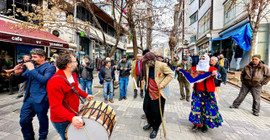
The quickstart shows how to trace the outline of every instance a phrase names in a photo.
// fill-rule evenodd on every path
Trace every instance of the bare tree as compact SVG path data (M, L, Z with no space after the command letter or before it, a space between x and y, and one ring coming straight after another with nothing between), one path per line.
M261 21L264 19L268 20L267 19L267 16L270 12L270 6L269 8L270 0L241 0L239 3L237 0L233 0L231 3L230 7L232 7L234 5L241 4L241 3L245 5L245 11L247 11L247 13L249 20L250 25L253 32L251 40L251 47L249 57L250 61L252 60L252 56L253 56L255 52L256 40Z
M256 40L258 33L259 28L260 26L260 22L265 18L268 13L269 15L269 8L270 0L251 0L250 2L246 4L246 6L248 13L250 24L251 27L253 31L253 34L251 40L251 48L249 57L250 61L252 60L252 56L253 56L255 52Z
M172 61L174 61L173 52L174 54L174 48L176 47L177 43L177 30L179 26L179 21L181 6L182 5L184 0L178 0L178 2L176 5L175 3L174 19L174 25L173 25L169 39L170 54L171 56ZM183 19L182 22L184 22Z

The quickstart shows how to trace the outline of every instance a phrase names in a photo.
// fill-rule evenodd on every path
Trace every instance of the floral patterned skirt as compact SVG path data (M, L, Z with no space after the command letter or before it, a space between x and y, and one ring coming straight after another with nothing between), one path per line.
M218 110L217 102L216 101L214 92L207 92L193 91L192 95L191 108L191 112L189 116L189 121L196 125L200 126L205 125L209 128L219 127L223 121L222 117Z

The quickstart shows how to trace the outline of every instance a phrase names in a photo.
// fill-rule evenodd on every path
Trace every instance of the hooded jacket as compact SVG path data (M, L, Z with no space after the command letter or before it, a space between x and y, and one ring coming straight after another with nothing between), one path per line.
M92 61L89 56L86 55L85 57L90 60L88 61L90 62L86 63L86 67L85 67L81 64L79 67L79 77L86 80L90 81L93 80L93 75L94 65Z

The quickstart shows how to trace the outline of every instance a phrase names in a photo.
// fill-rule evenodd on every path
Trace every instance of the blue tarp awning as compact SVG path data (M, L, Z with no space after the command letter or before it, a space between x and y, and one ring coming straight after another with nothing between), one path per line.
M252 30L249 23L245 25L239 29L223 37L219 38L212 39L211 41L215 41L227 39L227 38L232 37L232 38L235 42L237 44L245 51L249 51L251 47L251 44Z

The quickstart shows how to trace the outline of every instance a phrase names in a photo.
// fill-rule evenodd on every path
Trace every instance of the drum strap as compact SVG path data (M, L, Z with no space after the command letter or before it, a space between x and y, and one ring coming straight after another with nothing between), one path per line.
M63 78L67 84L68 85L72 88L73 91L78 97L82 103L83 105L84 103L84 102L80 97L77 90L76 90L74 86L72 86L64 76L59 75L55 75L55 76L51 78L59 77Z

